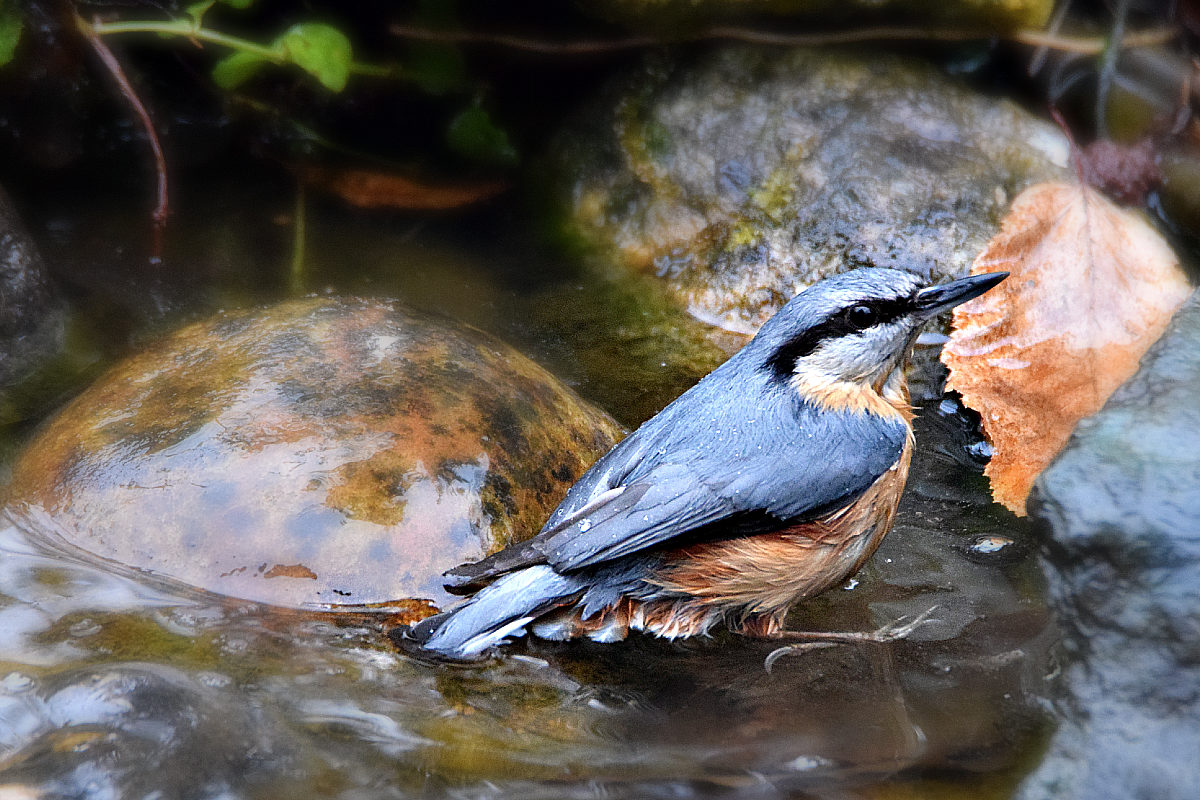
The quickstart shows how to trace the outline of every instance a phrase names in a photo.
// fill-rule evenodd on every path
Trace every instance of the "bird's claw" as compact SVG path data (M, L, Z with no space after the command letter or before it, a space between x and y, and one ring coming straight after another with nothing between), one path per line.
M887 643L903 639L923 625L940 621L930 616L940 607L935 605L910 620L903 616L872 632L865 633L855 632L838 633L828 632L801 633L797 632L783 632L783 634L810 640L799 643L780 647L774 650L766 657L763 665L769 674L774 664L781 658L788 655L848 642L864 642Z
M808 642L804 643L788 645L777 648L768 654L764 661L764 667L766 672L770 674L775 663L781 658L785 656L810 650L835 646L834 642Z
M902 616L868 635L872 641L883 642L890 642L903 639L920 627L928 623L935 623L941 621L930 616L940 607L935 604L909 621L906 616Z

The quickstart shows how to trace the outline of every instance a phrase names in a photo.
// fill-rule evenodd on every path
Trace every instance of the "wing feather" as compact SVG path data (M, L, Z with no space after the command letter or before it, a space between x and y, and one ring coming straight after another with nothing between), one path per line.
M462 588L519 568L545 563L564 573L604 564L638 553L704 537L748 535L814 519L848 503L863 493L900 458L909 432L904 421L864 413L817 410L778 384L748 385L744 375L736 376L737 386L723 379L719 369L603 456L570 491L536 538L447 573L451 584ZM757 403L730 402L728 397L756 397ZM695 409L709 409L710 417L697 419Z

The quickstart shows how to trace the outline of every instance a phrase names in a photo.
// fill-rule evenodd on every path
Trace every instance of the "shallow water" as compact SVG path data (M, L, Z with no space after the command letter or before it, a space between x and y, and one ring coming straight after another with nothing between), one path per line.
M1048 725L1042 709L1053 644L1030 530L988 502L985 484L967 455L973 440L952 410L929 406L919 424L917 458L897 527L861 575L793 613L791 628L867 630L935 608L930 621L902 643L832 647L783 656L768 673L763 661L778 645L726 636L676 645L639 637L621 645L519 643L505 659L469 666L431 666L398 654L371 620L286 613L173 589L48 550L11 526L0 530L0 790L49 797L416 797L650 797L669 796L1004 797L1036 757ZM637 424L719 360L723 343L708 340L652 292L583 275L520 231L529 229L502 203L480 219L426 223L388 215L361 216L313 201L302 290L391 295L491 331L517 345L627 424ZM103 278L127 273L140 245L123 234L145 226L129 207L54 210L32 227L48 234L47 255L76 297L77 318L99 358L111 358L152 332L219 308L284 296L288 284L289 230L271 220L291 209L291 197L268 187L246 190L234 201L199 195L177 214L165 270L144 282Z

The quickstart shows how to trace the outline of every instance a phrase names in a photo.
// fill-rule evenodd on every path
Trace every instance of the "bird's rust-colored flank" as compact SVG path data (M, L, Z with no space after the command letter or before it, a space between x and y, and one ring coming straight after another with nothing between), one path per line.
M819 594L846 579L865 564L892 525L906 480L912 453L911 435L900 459L855 502L813 522L767 534L697 544L666 553L663 570L646 580L674 596L644 601L623 600L615 606L584 620L577 606L564 609L536 624L535 631L544 638L563 639L584 636L606 640L624 639L630 629L641 630L670 639L701 635L722 623L739 634L766 638L778 634L789 607L799 600Z
M808 399L830 409L902 419L907 429L902 455L856 501L817 520L772 533L699 544L668 554L668 567L649 581L694 599L672 603L673 613L702 626L689 635L703 634L714 622L723 622L737 633L753 636L772 636L779 632L788 608L799 600L819 594L857 572L872 555L892 525L906 482L914 444L908 388L903 372L898 369L876 386L833 382L795 386Z
M821 593L857 571L874 552L893 522L906 480L912 451L910 437L899 460L853 503L820 519L773 533L693 545L667 555L668 566L650 581L672 592L693 597L680 609L687 617L689 608L718 610L723 620L735 631L752 635L772 635L780 629L786 610L797 601Z

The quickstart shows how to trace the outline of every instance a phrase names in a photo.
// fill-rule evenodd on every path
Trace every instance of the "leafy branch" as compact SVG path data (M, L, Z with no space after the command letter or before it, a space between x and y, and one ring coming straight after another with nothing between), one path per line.
M175 36L216 45L234 51L215 64L212 75L217 85L226 90L235 88L250 78L266 65L296 66L312 76L327 89L338 93L344 89L351 75L404 79L405 73L397 66L361 63L354 60L349 38L334 26L318 22L303 22L295 24L267 44L227 34L204 25L203 15L216 4L217 0L206 0L188 7L186 17L169 20L152 20L88 21L78 18L77 23L84 35L102 37L130 34L151 34ZM222 0L228 5L238 8L249 7L250 0Z

